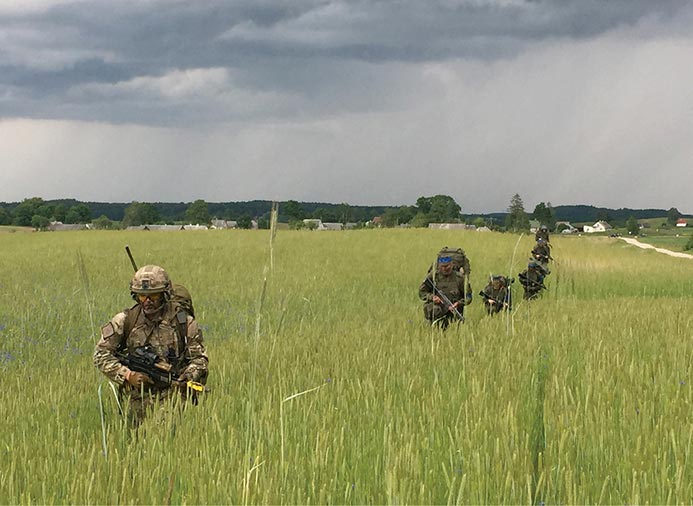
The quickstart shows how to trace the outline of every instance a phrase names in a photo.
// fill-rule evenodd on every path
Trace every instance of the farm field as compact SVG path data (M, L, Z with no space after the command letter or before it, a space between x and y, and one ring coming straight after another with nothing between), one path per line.
M444 332L425 326L416 289L441 246L462 246L471 260L474 294L483 288L490 273L516 276L523 269L534 238L509 234L407 229L334 232L278 231L271 253L268 231L145 232L97 231L0 235L0 407L0 504L87 504L489 504L672 504L693 502L693 343L693 261L647 252L610 238L552 236L554 263L540 300L522 303L516 281L513 313L488 318L479 295L466 310L467 322ZM153 262L166 268L173 280L190 288L210 359L209 390L197 407L148 419L136 433L122 424L109 383L92 365L92 353L101 325L132 302L127 289L133 270L123 249L128 243L139 265Z

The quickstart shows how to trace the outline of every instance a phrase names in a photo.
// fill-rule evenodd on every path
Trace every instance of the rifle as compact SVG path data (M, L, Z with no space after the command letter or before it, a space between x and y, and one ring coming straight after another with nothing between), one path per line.
M518 276L522 285L525 286L530 285L539 287L539 289L546 289L546 286L542 283L544 282L538 282L531 280L527 278L526 274L520 273Z
M431 288L434 292L443 302L448 311L452 313L459 321L464 322L465 320L463 315L453 304L450 300L443 292L438 289L433 280L432 277L426 277L424 283Z
M178 381L179 374L176 368L171 364L160 358L157 354L149 345L145 345L134 350L132 354L128 354L121 352L116 353L118 360L132 371L143 373L147 375L153 382L155 387L160 388L167 388L173 386L184 388L188 388L196 392L201 392L205 390L205 386L200 383L192 381Z
M510 306L508 302L502 302L495 299L487 294L483 291L480 291L479 294L481 296L486 300L492 302L498 306L502 308L502 307L506 307L510 308Z

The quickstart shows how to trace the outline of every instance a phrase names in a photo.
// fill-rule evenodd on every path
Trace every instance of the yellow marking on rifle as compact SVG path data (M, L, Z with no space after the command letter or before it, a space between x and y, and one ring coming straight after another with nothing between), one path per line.
M200 383L192 381L187 381L186 386L191 389L199 392L203 392L204 391L204 387L205 386Z

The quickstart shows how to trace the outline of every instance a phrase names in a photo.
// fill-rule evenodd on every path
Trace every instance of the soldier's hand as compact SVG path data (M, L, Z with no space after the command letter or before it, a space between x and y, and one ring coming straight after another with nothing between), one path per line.
M126 377L126 381L128 385L134 388L140 388L145 385L150 385L154 383L149 376L143 373L138 372L134 371L129 371Z
M437 304L441 304L442 303L442 299L438 296L437 295L433 295L432 297L432 301Z

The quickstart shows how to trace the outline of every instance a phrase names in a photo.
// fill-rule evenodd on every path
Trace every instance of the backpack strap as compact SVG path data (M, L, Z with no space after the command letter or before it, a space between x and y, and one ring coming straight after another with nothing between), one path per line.
M130 308L125 310L126 317L123 324L123 339L118 347L118 351L122 352L126 349L127 345L127 340L139 316L141 311L141 306L138 304L136 304Z
M188 316L188 312L181 308L180 307L176 313L176 325L178 337L177 352L179 358L182 357L187 347Z

